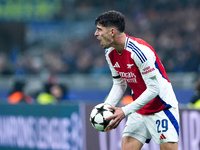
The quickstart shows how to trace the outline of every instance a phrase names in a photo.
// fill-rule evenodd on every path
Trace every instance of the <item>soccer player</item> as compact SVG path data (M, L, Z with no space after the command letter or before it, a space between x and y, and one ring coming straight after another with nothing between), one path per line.
M123 133L122 144L122 150L140 150L145 142L149 141L152 137L156 143L160 145L160 150L178 150L179 124L179 120L178 103L170 82L164 68L157 55L154 49L142 39L131 37L124 33L125 27L125 18L122 13L113 10L100 14L95 21L95 24L97 28L94 34L99 41L100 39L100 44L105 50L105 56L111 71L113 79L113 85L105 102L111 105L111 109L115 110L115 114L105 119L109 119L114 118L114 121L109 124L109 128L116 128L123 118L128 117ZM133 96L133 102L123 107L115 107L125 92L127 85L128 84L132 90Z

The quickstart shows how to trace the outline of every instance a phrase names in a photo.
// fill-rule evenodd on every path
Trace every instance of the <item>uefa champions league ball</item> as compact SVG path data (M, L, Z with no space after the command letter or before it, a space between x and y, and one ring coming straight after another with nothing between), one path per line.
M99 131L106 132L111 130L111 129L107 127L109 123L113 121L113 119L107 120L104 119L114 114L114 110L107 108L111 106L111 105L105 103L101 103L101 104L96 105L91 112L90 117L90 121L93 127Z

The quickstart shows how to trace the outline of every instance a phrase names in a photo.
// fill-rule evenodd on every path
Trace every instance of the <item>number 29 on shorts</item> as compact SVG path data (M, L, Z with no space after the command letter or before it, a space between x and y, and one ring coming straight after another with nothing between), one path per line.
M156 121L157 127L157 131L158 133L162 132L166 132L168 129L168 120L166 119L162 119L164 120L158 120Z

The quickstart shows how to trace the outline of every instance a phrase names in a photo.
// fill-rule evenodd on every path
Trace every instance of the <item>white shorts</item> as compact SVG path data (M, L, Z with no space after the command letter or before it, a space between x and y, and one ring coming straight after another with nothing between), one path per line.
M179 130L179 112L178 107L176 108L173 107L169 109L161 111L152 115L141 115L137 113L134 113L128 116L128 120L127 120L125 128L123 132L123 137L125 136L129 136L139 140L140 141L144 144L144 143L152 138L153 138L156 143L159 144L170 142L178 142Z

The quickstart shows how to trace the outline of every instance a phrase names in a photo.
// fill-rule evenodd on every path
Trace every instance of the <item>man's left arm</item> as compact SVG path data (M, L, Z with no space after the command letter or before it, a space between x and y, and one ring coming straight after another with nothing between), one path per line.
M146 80L146 82L145 82L147 86L146 90L134 101L127 105L121 108L119 107L111 107L109 108L115 110L115 114L105 119L109 119L114 118L114 120L107 126L111 128L116 128L121 121L123 119L128 115L135 112L140 109L144 106L150 101L158 95L159 91L158 80L157 82L156 76L153 76Z
M127 105L123 107L122 108L123 111L125 115L126 116L132 113L137 111L147 104L150 101L154 98L159 94L159 86L156 76L152 76L154 77L151 77L145 80L145 83L147 87L145 91L134 101Z

